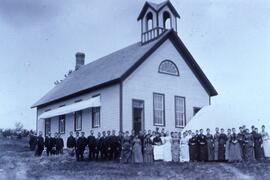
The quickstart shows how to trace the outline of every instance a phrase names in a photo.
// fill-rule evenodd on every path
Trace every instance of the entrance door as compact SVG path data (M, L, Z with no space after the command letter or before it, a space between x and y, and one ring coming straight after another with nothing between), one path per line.
M137 134L138 132L139 134L139 131L143 130L144 122L144 101L142 100L134 100L132 101L133 117L133 128Z

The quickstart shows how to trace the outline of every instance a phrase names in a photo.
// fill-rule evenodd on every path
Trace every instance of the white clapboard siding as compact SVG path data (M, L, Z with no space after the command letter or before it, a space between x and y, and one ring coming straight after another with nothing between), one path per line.
M123 128L127 130L132 130L132 99L140 99L145 101L145 129L155 130L155 126L153 126L153 92L161 93L165 94L165 115L166 125L164 128L168 130L176 130L175 125L174 96L184 96L186 99L186 117L187 121L191 119L193 115L193 107L201 107L209 105L209 96L198 80L173 45L170 40L167 40L138 68L124 81L123 86ZM158 69L161 62L166 59L172 60L177 66L180 73L180 77L158 73Z

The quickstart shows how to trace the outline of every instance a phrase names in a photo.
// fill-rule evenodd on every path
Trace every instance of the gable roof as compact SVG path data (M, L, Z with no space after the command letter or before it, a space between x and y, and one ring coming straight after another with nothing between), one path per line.
M169 0L167 0L163 2L158 4L146 1L137 19L138 20L142 19L144 16L148 8L150 8L154 10L155 12L159 12L164 6L168 5L168 6L172 12L176 17L180 18L180 16L177 11L174 7Z
M118 83L122 81L127 77L151 55L165 40L170 39L198 79L204 88L211 97L217 95L217 92L193 58L178 36L175 31L171 30L167 30L158 38L144 45L138 42L127 47L110 54L90 63L83 66L79 69L75 71L52 89L44 96L33 105L32 108L46 105L52 103L81 94L109 85Z

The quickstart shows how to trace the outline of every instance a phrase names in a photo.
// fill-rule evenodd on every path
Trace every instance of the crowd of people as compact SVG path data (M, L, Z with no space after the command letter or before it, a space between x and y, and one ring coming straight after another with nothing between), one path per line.
M260 133L257 127L252 126L251 131L244 126L239 127L238 131L234 128L225 130L217 128L212 135L210 129L206 129L206 134L202 128L193 132L189 130L182 132L166 132L163 128L160 132L159 127L154 131L149 130L136 133L133 129L131 134L127 131L116 134L115 130L99 133L95 137L93 129L90 134L87 138L84 132L76 132L75 137L71 131L66 143L67 150L70 156L75 156L78 162L87 159L83 156L87 153L89 161L96 160L113 160L125 163L151 163L156 160L178 162L201 161L223 161L234 162L260 160L270 157L270 146L268 133L264 130L266 126L262 125ZM30 149L34 151L36 156L41 156L44 150L46 150L47 155L63 154L64 142L59 133L55 133L53 138L50 133L44 139L40 131L38 137L32 134L29 141Z

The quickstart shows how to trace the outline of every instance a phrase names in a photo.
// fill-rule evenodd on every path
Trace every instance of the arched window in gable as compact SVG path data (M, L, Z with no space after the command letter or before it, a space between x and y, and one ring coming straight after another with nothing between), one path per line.
M172 20L169 12L165 11L163 14L163 27L166 29L171 29L172 27L172 21L171 23Z
M179 76L179 71L176 65L173 61L169 60L165 60L161 62L159 66L159 71L157 72L171 75L178 76Z
M152 12L148 12L147 16L146 17L146 31L148 31L152 29L153 29L153 16Z

